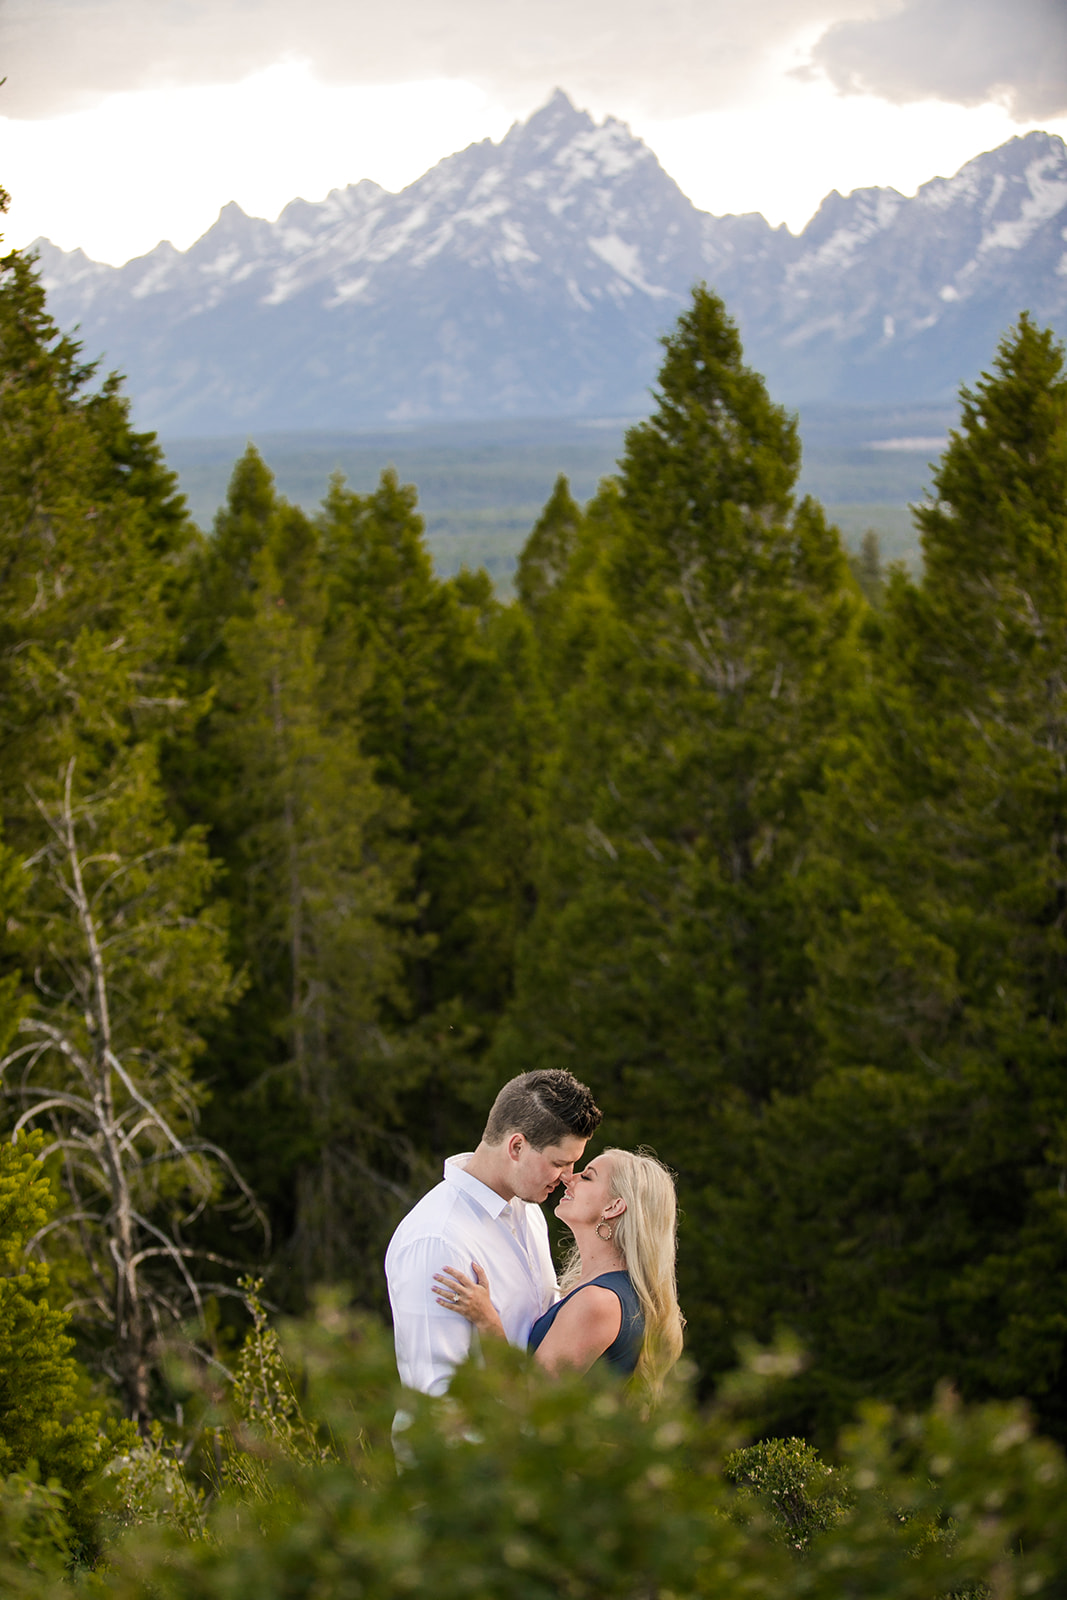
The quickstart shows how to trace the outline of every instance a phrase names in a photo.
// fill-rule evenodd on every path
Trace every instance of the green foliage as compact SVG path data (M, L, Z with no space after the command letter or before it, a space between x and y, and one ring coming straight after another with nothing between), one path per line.
M316 517L284 502L254 447L238 463L211 541L198 538L152 436L134 432L116 379L102 384L51 322L32 266L16 254L0 263L0 822L0 1050L13 1116L40 1120L67 1203L41 1240L53 1277L75 1299L79 1329L143 1420L162 1400L153 1341L204 1302L197 1260L231 1271L252 1252L231 1157L248 1168L273 1223L272 1295L293 1310L325 1279L346 1278L363 1308L384 1305L380 1255L390 1227L450 1150L471 1144L499 1079L537 1064L574 1066L601 1098L612 1142L652 1142L680 1173L682 1297L705 1392L729 1366L739 1336L797 1328L811 1357L795 1381L752 1402L757 1430L832 1442L872 1392L898 1407L839 1446L883 1453L838 1493L803 1445L780 1441L737 1459L738 1495L718 1481L729 1427L680 1420L679 1475L645 1491L677 1533L678 1563L649 1521L598 1545L613 1513L588 1449L553 1408L568 1398L624 1473L620 1504L667 1456L626 1456L608 1392L521 1389L505 1363L411 1426L412 1463L398 1480L384 1451L385 1353L348 1373L377 1397L353 1434L330 1395L310 1411L293 1373L316 1369L315 1339L289 1366L258 1307L240 1363L224 1493L208 1516L162 1434L127 1449L111 1475L119 1512L147 1548L210 1525L247 1561L248 1505L278 1559L262 1593L285 1592L307 1537L324 1586L337 1528L359 1548L369 1590L416 1592L436 1539L471 1592L668 1593L732 1588L767 1531L757 1496L789 1508L813 1595L839 1559L860 1590L934 1595L993 1579L974 1518L948 1537L972 1469L903 1468L914 1440L943 1430L1009 1507L988 1536L1046 1548L1039 1472L1060 1472L1031 1440L1004 1478L992 1410L904 1419L948 1376L968 1399L1026 1394L1055 1435L1065 1437L1067 825L1067 381L1056 342L1023 317L964 406L927 503L918 508L925 576L883 571L874 541L849 563L817 504L797 498L797 428L750 369L721 302L701 288L667 340L654 414L629 432L618 471L582 509L560 476L522 555L515 605L501 604L484 573L434 574L414 490L389 471L369 494L333 482ZM541 1491L541 1436L580 1463L598 1519ZM48 1410L34 1411L35 1357L25 1356L9 1409L47 1471ZM471 1549L484 1525L496 1553L473 1564L432 1504L438 1491ZM211 1533L172 1582L216 1582ZM534 1544L507 1486L518 1481L539 1505ZM34 1458L19 1443L0 1473ZM499 1431L510 1406L520 1442Z
M74 1550L67 1518L67 1498L63 1490L53 1483L43 1487L32 1468L27 1473L12 1473L0 1482L0 1582L6 1594L28 1596L40 1600L62 1591Z
M0 1336L0 1471L5 1476L36 1459L48 1471L54 1470L58 1453L79 1455L86 1443L78 1427L71 1438L63 1416L74 1408L78 1374L69 1353L74 1343L67 1333L68 1316L48 1304L49 1267L27 1256L28 1245L50 1221L56 1203L40 1157L44 1138L37 1133L0 1145Z
M453 953L440 948L440 937L449 920L437 906L439 866L436 858L455 819L458 784L456 730L447 697L463 689L466 621L458 590L434 577L413 490L387 471L374 495L357 496L335 481L325 503L323 523L331 576L331 612L336 650L359 667L364 677L357 690L364 750L373 761L380 780L405 801L396 814L413 849L416 940L407 952L404 991L420 1012L432 1012L445 996L433 990L442 983L436 971Z
M740 1495L736 1515L750 1521L751 1513L747 1500L769 1515L777 1537L795 1550L804 1551L815 1536L835 1526L847 1508L848 1503L839 1474L823 1462L813 1448L798 1438L768 1440L730 1453L722 1464L725 1480L746 1492Z
M334 1452L322 1442L319 1429L305 1416L277 1332L270 1324L260 1297L263 1281L247 1278L241 1284L252 1323L239 1352L232 1388L234 1424L230 1434L221 1436L225 1451L224 1480L244 1500L266 1502L274 1498L277 1487L271 1471L271 1462L278 1457L301 1466L318 1465L334 1459Z
M148 1410L148 1348L158 1332L154 1314L171 1321L199 1298L181 1231L184 1218L216 1197L204 1149L187 1146L204 1089L191 1075L202 1022L231 998L221 917L202 907L214 874L198 833L178 834L165 810L158 774L159 747L195 716L176 665L176 617L196 536L153 436L133 431L117 379L91 390L92 369L50 320L32 262L14 253L0 264L0 421L6 442L0 473L0 796L7 853L0 862L0 1034L5 1034L5 1092L15 1114L46 1121L69 1202L47 1242L58 1263L75 1300L79 1323L105 1332L102 1355L137 1416Z
M189 1070L201 1042L194 1023L225 1006L231 982L220 919L199 909L214 872L195 834L176 842L161 807L150 746L140 745L103 795L76 795L72 758L60 797L38 803L51 836L32 860L37 878L25 914L47 956L35 970L35 999L17 1025L22 1042L3 1058L7 1096L21 1111L15 1128L46 1119L69 1202L54 1225L74 1247L67 1270L84 1325L95 1334L98 1358L120 1388L131 1416L148 1416L151 1351L162 1324L201 1309L195 1255L182 1229L230 1184L249 1205L252 1199L223 1153L195 1136L202 1091Z
M405 986L413 1016L427 1033L491 1026L510 991L512 952L525 907L530 798L527 789L537 732L537 708L526 704L524 680L531 672L529 635L518 617L503 613L484 574L463 573L444 583L434 576L412 490L387 471L376 494L361 498L335 485L324 506L324 527L333 573L331 597L336 635L368 675L359 696L364 748L375 759L381 779L407 798L410 838L417 848L414 885L418 907L414 929L421 936L406 965ZM438 1081L418 1088L423 1114L449 1115L446 1085Z
M836 534L813 503L792 504L798 457L795 423L769 400L760 377L744 366L738 335L715 296L700 289L667 344L657 411L629 433L617 483L606 485L588 511L560 592L567 605L554 634L561 655L544 668L549 682L569 676L539 834L536 916L519 952L516 1000L496 1038L493 1055L501 1073L566 1061L591 1082L610 1120L612 1141L652 1143L680 1172L690 1233L681 1257L683 1301L700 1364L727 1364L732 1346L717 1326L702 1193L730 1163L722 1109L736 1097L756 1103L812 1077L815 1037L804 1005L811 976L795 871L807 845L809 799L818 789L839 700L857 667L856 622L861 608Z
M1060 500L1066 395L1056 348L1024 320L1002 346L996 369L964 403L964 430L954 436L936 483L941 499L921 512L929 571L921 587L893 575L879 617L865 625L869 669L849 693L827 760L825 790L806 796L813 825L796 883L806 914L818 1075L755 1112L736 1104L727 1115L732 1156L706 1190L714 1244L709 1263L722 1334L794 1326L812 1355L804 1377L772 1401L760 1427L801 1431L825 1444L871 1392L907 1406L950 1376L968 1396L1029 1394L1048 1428L1063 1432L1058 1385L1066 1330L1059 1263L1063 1239L1060 954L1062 763L1058 725L1064 531Z
M0 1474L7 1480L2 1506L7 1544L32 1566L38 1546L64 1548L69 1537L85 1550L95 1543L95 1512L91 1483L116 1449L130 1446L133 1432L126 1427L103 1429L99 1414L84 1410L81 1375L71 1353L74 1342L68 1331L70 1316L49 1303L50 1273L47 1265L29 1254L39 1238L48 1232L57 1202L41 1159L43 1136L35 1132L0 1144ZM36 1473L49 1487L19 1476Z
M840 1440L841 1464L832 1481L810 1452L781 1441L737 1454L745 1400L767 1382L757 1371L783 1365L775 1352L758 1353L706 1415L695 1412L681 1387L649 1418L608 1378L550 1380L504 1346L460 1371L447 1401L415 1397L405 1417L400 1471L389 1440L396 1392L389 1341L370 1323L343 1316L333 1303L291 1336L286 1359L308 1374L308 1409L334 1440L334 1452L316 1462L263 1448L269 1499L232 1485L214 1502L200 1538L169 1521L143 1522L118 1539L92 1581L94 1593L114 1596L219 1597L252 1593L269 1600L314 1594L467 1597L507 1594L528 1600L560 1595L599 1600L637 1600L652 1593L697 1598L741 1591L752 1600L836 1600L853 1593L869 1600L917 1600L989 1589L1008 1600L1061 1595L1067 1550L1061 1509L1067 1468L1057 1448L1033 1436L1019 1407L963 1408L947 1394L922 1415L872 1407ZM747 1471L798 1509L802 1497L825 1513L802 1551L754 1509L751 1492L727 1481ZM836 1515L817 1487L835 1482Z
M23 784L53 774L74 752L98 780L116 744L174 714L175 687L166 654L174 632L168 603L180 585L183 557L195 535L154 438L131 430L127 403L112 380L95 393L88 388L94 369L80 360L78 345L57 331L46 312L43 291L29 259L13 253L0 262L0 413L6 444L0 468L0 565L5 574L0 609L0 697L5 707L0 778L10 843L20 844L15 820L32 819Z
M330 620L330 568L324 536L301 512L276 499L269 471L251 446L233 474L230 497L191 588L188 633L191 669L215 702L193 738L172 754L168 771L191 817L208 827L211 846L228 868L233 960L247 973L247 993L212 1039L207 1068L225 1087L210 1115L211 1130L241 1159L269 1206L297 1301L320 1279L347 1276L369 1294L379 1277L364 1264L396 1202L378 1173L397 1090L382 1014L387 997L400 1004L399 978L410 908L411 851L397 835L405 819L404 801L380 783L363 745L359 695L366 676L358 641L336 636Z
M1062 1062L1064 1045L1065 762L1063 666L1067 641L1067 389L1060 350L1024 318L1002 343L993 371L964 399L963 417L935 477L936 500L919 510L927 572L920 586L895 573L877 622L868 629L871 669L838 736L824 797L808 797L816 827L798 882L808 910L812 1018L818 1030L822 1072L817 1086L735 1126L740 1159L714 1202L720 1247L714 1270L735 1325L763 1334L782 1320L795 1327L814 1357L798 1410L765 1421L827 1436L872 1392L910 1403L948 1376L970 1397L1027 1393L1058 1437L1066 1426L1061 1387L1067 1324L1062 1285L1067 1223Z
M882 560L879 536L873 529L867 529L863 535L859 551L849 557L849 565L856 580L865 597L872 606L880 607L885 595L885 575Z
M155 1420L145 1436L126 1441L125 1448L117 1452L106 1464L100 1491L102 1525L112 1540L123 1531L148 1525L162 1525L190 1539L203 1537L205 1529L205 1492L200 1488L192 1485L176 1448L167 1442L161 1424Z
M572 497L566 476L559 474L552 493L522 550L516 571L515 590L520 605L533 621L536 633L552 655L553 637L565 612L568 581L584 533L582 511Z

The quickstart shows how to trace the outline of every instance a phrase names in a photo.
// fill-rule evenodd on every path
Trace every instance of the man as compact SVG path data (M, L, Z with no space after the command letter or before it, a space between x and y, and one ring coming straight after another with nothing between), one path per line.
M540 1207L565 1176L569 1176L602 1117L588 1088L563 1069L530 1072L508 1082L497 1096L476 1152L446 1161L443 1182L423 1198L401 1223L391 1241L385 1259L400 1376L406 1387L435 1395L445 1393L455 1367L468 1355L473 1335L471 1323L437 1304L433 1275L450 1265L472 1275L475 1261L487 1270L494 1302L510 1343L525 1348L532 1324L558 1296L545 1219Z

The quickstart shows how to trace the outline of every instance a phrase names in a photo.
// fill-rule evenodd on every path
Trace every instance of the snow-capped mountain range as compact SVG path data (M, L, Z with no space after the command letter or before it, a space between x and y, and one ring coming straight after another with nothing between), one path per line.
M909 200L889 188L830 195L799 237L754 215L715 217L695 209L641 141L614 118L599 125L561 93L498 144L484 141L444 160L398 195L363 180L316 203L295 200L274 223L249 217L231 203L208 232L184 253L167 243L117 269L36 241L51 312L65 329L77 326L86 354L126 373L138 420L169 435L357 427L415 419L641 414L660 354L657 340L683 308L693 282L704 279L724 297L744 336L747 359L765 373L778 399L929 401L949 398L990 361L998 335L1023 310L1067 333L1067 148L1058 137L1032 132L970 162L952 179L934 179Z

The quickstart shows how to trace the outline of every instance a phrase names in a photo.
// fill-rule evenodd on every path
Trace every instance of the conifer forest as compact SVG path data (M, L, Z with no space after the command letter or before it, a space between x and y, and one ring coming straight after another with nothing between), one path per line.
M268 461L249 445L210 533L194 525L155 436L137 431L121 384L53 324L31 257L0 262L0 1115L0 1585L15 1594L303 1597L870 1597L1067 1596L1067 370L1062 347L1024 312L988 356L920 506L921 574L849 554L818 503L794 494L801 459L796 423L747 364L728 307L701 285L667 337L650 416L629 430L616 472L581 506L561 475L526 543L506 602L484 572L434 573L413 487L388 470L367 495L330 480L313 516L278 495ZM609 1144L650 1147L677 1172L687 1357L679 1382L651 1418L596 1381L534 1379L517 1352L498 1351L415 1414L411 1462L398 1473L388 1436L396 1395L382 1259L389 1234L454 1151L473 1149L497 1087L517 1072L564 1065L593 1088Z

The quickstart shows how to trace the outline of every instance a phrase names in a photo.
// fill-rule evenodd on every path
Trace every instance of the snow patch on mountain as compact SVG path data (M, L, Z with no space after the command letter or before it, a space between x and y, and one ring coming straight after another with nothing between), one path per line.
M64 329L77 325L86 352L126 371L139 420L173 433L231 432L248 428L344 428L391 420L454 416L631 415L643 412L661 353L659 339L700 279L719 290L740 326L748 357L782 399L943 399L988 363L998 336L1023 308L1067 333L1067 150L1057 137L1031 132L925 185L911 200L888 188L831 194L799 238L756 215L715 217L696 211L646 146L615 118L598 125L560 93L497 144L485 139L446 159L397 195L364 179L315 202L295 199L272 224L229 204L209 231L184 253L167 244L117 269L38 243L51 310Z
M1017 217L1000 222L983 236L979 248L982 252L994 249L1020 250L1025 246L1044 223L1067 208L1067 173L1051 153L1028 164L1024 174L1030 195L1022 204Z
M648 282L643 271L638 246L624 240L615 232L601 238L590 238L588 242L591 250L621 277L634 287L654 298L678 298L668 289Z

